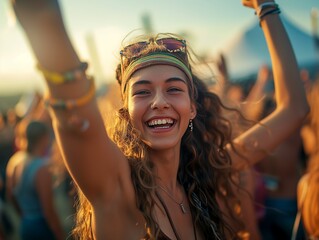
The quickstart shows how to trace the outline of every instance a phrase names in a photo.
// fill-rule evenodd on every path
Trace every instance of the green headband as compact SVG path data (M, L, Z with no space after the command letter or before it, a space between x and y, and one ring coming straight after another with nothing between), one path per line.
M131 62L127 68L122 72L122 79L121 90L122 94L126 91L126 87L129 80L133 73L140 69L154 65L168 65L173 66L178 68L185 73L190 82L191 86L192 89L193 87L192 74L188 66L175 56L172 54L164 52L157 52L148 55L144 57L141 57Z

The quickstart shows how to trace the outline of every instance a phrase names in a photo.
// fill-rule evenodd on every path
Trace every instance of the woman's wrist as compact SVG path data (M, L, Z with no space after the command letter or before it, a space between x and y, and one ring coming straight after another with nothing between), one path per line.
M261 22L267 17L271 15L277 15L281 13L281 11L278 5L273 1L264 1L260 2L259 0L257 8L256 6L255 9L255 14L259 19L259 24L261 27Z
M256 2L256 6L255 4L254 8L256 12L257 10L260 6L261 5L267 3L275 3L275 1L273 0L257 0Z

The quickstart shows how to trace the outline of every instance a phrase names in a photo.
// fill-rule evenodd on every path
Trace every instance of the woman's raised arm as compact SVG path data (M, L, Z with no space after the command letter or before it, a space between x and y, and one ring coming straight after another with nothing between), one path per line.
M107 136L105 129L104 124L95 100L94 82L84 74L88 64L81 62L75 50L67 33L63 20L60 8L57 0L14 0L12 5L19 21L24 30L38 62L39 67L45 76L48 88L47 104L50 105L50 112L52 116L55 132L61 150L67 166L72 176L88 198L103 195L112 194L115 189L118 189L119 177L119 169L121 169L121 175L129 179L129 166L123 155ZM69 79L67 75L72 75Z
M278 5L271 0L242 0L243 5L255 9L256 13L260 20L260 27L262 28L268 47L271 59L275 86L276 110L258 124L248 130L234 140L235 145L239 153L239 155L230 150L233 160L235 168L241 168L248 164L252 164L261 159L270 152L300 126L309 109L306 98L302 82L299 77L300 76L298 67L294 53L288 36L279 16L280 11Z

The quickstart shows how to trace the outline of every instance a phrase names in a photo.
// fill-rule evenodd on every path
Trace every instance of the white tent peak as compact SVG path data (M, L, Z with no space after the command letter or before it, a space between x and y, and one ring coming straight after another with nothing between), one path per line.
M228 66L230 77L236 81L255 75L262 64L270 65L270 59L269 54L263 34L258 22L254 19L254 23L234 36L234 38L229 41L221 51L224 55ZM307 66L313 66L319 63L319 52L316 48L313 36L304 31L293 23L282 13L280 16L290 38L300 68L307 68Z

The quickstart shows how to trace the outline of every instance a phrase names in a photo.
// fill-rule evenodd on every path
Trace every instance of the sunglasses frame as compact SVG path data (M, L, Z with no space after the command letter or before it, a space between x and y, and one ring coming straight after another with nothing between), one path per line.
M130 59L135 58L141 55L141 52L150 44L154 44L165 47L165 51L170 52L168 53L186 52L186 40L182 39L178 39L173 37L163 37L165 38L160 38L155 40L154 38L151 38L147 41L142 41L135 43L129 45L123 48L120 52L121 57L127 57L125 54L126 50L135 46L136 46L137 51L138 49L137 53L129 57ZM175 49L170 48L166 47L170 44L169 43L165 43L166 40L172 40L182 45ZM133 51L134 53L135 49L131 51L132 53Z

